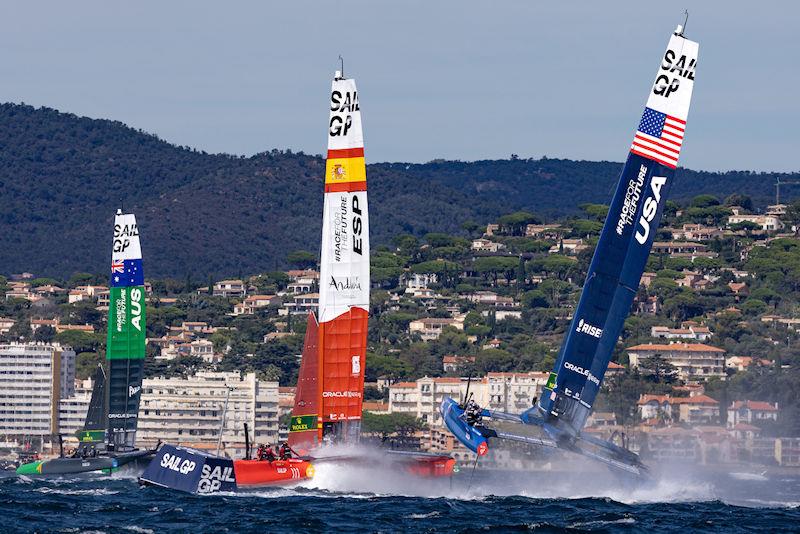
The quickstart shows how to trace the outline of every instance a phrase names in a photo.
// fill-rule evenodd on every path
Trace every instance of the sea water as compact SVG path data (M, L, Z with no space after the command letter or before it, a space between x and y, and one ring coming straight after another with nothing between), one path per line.
M21 532L316 532L496 532L500 531L649 532L700 530L726 532L745 530L796 531L800 528L800 474L774 474L752 471L708 473L694 472L633 486L619 479L576 473L545 473L464 469L450 480L426 480L341 466L319 465L315 479L296 486L208 496L191 495L154 487L140 487L134 475L88 475L46 479L0 475L0 512L4 533Z

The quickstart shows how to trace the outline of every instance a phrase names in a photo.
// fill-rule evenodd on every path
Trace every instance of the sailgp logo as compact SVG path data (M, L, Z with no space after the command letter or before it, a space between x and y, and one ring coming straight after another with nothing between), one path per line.
M128 392L129 397L133 397L134 396L141 390L141 386L133 386L129 385Z
M586 334L599 339L602 335L603 329L592 325L582 319L580 319L575 332Z
M599 386L600 382L598 378L593 375L590 370L577 366L570 362L565 362L564 367L567 369L584 376L590 381L594 383Z

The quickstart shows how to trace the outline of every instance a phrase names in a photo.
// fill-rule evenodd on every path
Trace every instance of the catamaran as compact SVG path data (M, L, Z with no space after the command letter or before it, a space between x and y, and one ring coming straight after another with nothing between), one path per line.
M521 414L510 414L481 408L466 399L460 404L450 397L443 400L440 410L447 426L460 442L480 456L489 452L488 440L492 438L528 443L535 446L557 448L590 457L626 472L644 476L646 468L637 455L626 448L582 433L638 287L673 180L683 140L693 87L699 44L684 37L684 24L675 31L663 56L643 114L636 132L592 260L580 299L554 369L537 404ZM541 431L536 436L504 431L496 422L516 423L538 427Z
M360 105L355 80L346 78L341 70L335 73L331 88L327 159L325 172L318 315L309 312L300 371L290 425L289 442L292 447L301 450L312 450L326 444L356 444L360 439L369 312L370 270L369 226L364 145ZM425 476L443 476L451 474L455 461L447 455L415 453L402 454L390 451L393 464L402 464L408 472Z
M17 468L17 474L34 475L67 474L115 469L125 464L152 456L153 451L136 449L135 442L145 354L145 310L146 302L139 232L134 214L125 214L119 209L115 216L112 254L106 359L105 366L99 365L94 374L93 390L83 430L77 432L79 444L74 453L68 456L64 455L63 446L59 458L26 463Z

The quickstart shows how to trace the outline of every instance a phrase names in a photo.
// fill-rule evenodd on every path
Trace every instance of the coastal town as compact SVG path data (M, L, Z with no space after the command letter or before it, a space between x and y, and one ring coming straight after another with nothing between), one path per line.
M747 463L800 468L800 428L795 427L800 405L780 399L769 383L797 380L800 271L800 243L796 238L800 204L777 204L758 211L747 196L733 195L725 200L704 194L683 205L669 203L629 318L606 375L605 386L584 432L606 439L621 439L644 458L703 464ZM366 437L390 446L450 454L465 462L474 457L445 428L438 409L444 397L465 398L468 391L480 406L516 414L532 406L546 385L607 211L607 205L581 205L582 216L549 221L527 212L514 212L488 224L464 223L462 235L403 235L373 251L371 262L372 289L363 422ZM161 441L212 450L220 446L230 456L244 454L246 423L256 443L276 443L287 438L307 314L318 307L320 285L316 254L296 250L285 259L295 268L227 279L147 279L147 350L136 445L151 448ZM109 290L102 275L79 273L64 281L22 273L0 278L0 447L7 459L25 450L57 455L60 435L66 447L77 444L74 435L83 425L92 392L91 373L104 356ZM499 449L487 466L513 461Z

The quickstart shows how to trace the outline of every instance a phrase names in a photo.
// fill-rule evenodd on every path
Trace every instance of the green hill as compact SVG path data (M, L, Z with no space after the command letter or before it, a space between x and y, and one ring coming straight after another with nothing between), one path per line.
M50 109L3 103L0 114L0 273L29 270L39 275L64 276L76 271L105 272L109 259L111 220L120 204L138 215L148 275L171 276L250 273L284 267L286 253L297 249L318 250L324 162L320 157L275 150L248 157L206 153L166 143L157 137L113 121L88 119ZM520 208L550 216L570 214L583 202L608 203L621 163L543 159L533 160L516 159L471 162L437 161L424 164L381 163L368 166L373 242L386 243L398 233L457 232L466 219L483 223ZM680 170L672 198L685 199L704 192L722 197L734 192L750 195L758 206L766 205L774 193L774 175L745 172L712 173ZM799 175L785 175L787 181Z

